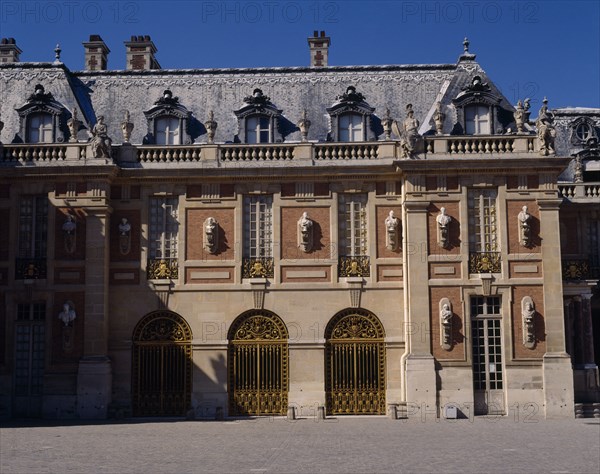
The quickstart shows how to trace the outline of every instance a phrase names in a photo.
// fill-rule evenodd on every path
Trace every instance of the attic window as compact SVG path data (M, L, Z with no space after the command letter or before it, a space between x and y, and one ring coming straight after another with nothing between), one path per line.
M161 145L176 145L181 144L180 123L180 119L172 116L160 116L155 119L155 130L156 144Z
M328 138L330 140L342 142L353 142L364 141L375 138L371 132L371 117L375 109L368 104L362 93L356 91L355 86L348 86L345 93L336 97L336 102L330 107L326 109L331 118L331 131Z
M490 120L489 107L482 105L471 105L464 108L465 120L465 131L467 135L490 134Z
M53 143L53 118L51 114L41 112L32 114L27 119L27 143Z
M261 143L267 143L271 142L271 121L269 117L264 115L254 115L246 118L246 143L252 144Z
M580 141L585 142L589 139L593 137L593 134L591 126L587 123L583 122L585 123L580 123L575 129L575 135Z
M347 113L339 116L339 141L346 142L355 142L364 140L363 116L355 113Z

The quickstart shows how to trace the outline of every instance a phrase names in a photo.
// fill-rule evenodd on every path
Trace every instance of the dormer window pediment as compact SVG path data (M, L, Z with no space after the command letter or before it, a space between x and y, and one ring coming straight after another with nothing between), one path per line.
M371 132L371 117L376 108L370 106L362 93L357 92L355 86L349 86L345 93L336 97L336 102L330 107L326 109L331 119L331 131L329 135L330 139L334 141L354 142L359 141L366 141L374 138Z
M19 108L15 109L19 116L20 123L19 128L19 132L15 138L15 142L23 141L23 137L26 143L61 143L65 141L65 137L68 133L66 126L67 110L60 102L56 101L50 92L45 92L44 87L40 84L36 84L34 93L29 96L25 104Z
M282 118L282 110L277 108L271 101L270 97L263 94L261 89L255 88L252 94L243 98L244 105L234 112L238 120L238 134L235 140L247 144L265 143L283 142L283 137L279 129L280 121Z
M173 145L190 144L192 140L189 133L189 129L191 113L186 107L179 103L179 98L174 96L170 90L165 90L160 98L154 102L154 106L150 109L144 112L148 126L148 134L144 139L144 143L148 143L162 145Z
M489 84L482 81L481 76L474 76L470 84L463 88L459 94L452 100L452 104L456 107L457 115L457 123L454 128L460 130L467 135L482 135L493 134L496 129L496 125L499 121L497 116L502 97L493 91Z

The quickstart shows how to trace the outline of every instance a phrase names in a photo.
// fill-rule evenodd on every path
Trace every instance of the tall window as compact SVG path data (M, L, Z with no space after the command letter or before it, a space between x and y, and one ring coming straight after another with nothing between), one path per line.
M499 251L497 235L497 209L496 205L497 191L494 189L482 189L478 190L469 190L469 224L470 230L469 234L470 248L471 252L495 252Z
M490 134L490 122L489 107L481 105L466 106L464 110L465 118L465 131L467 135Z
M27 259L36 258L46 258L47 252L47 240L48 200L46 196L25 196L21 198L19 214L19 238L18 257Z
M34 113L28 118L27 127L27 143L53 143L53 116L47 113Z
M46 311L44 303L35 303L31 304L17 304L17 311L15 353L15 396L29 396L42 395L45 353L45 315Z
M244 197L244 256L249 258L272 257L272 237L273 233L272 222L272 195L251 195Z
M363 117L358 114L344 114L339 117L339 141L349 142L364 141L363 126Z
M150 197L149 250L149 256L152 259L169 260L177 260L178 217L178 197Z
M256 116L251 116L246 119L246 143L250 144L263 143L270 143L270 118L266 116L254 115Z
M367 218L366 214L367 194L339 194L339 215L338 219L339 225L340 256L364 256L368 254L367 243Z
M180 135L180 118L169 116L164 116L156 119L155 124L155 138L156 144L165 145L176 145L181 144Z

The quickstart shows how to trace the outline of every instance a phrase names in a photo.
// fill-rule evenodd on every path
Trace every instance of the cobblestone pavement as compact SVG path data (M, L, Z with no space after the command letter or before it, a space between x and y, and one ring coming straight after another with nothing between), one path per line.
M0 429L0 473L183 473L193 472L270 473L360 473L496 472L600 473L600 419L555 421L510 417L467 420L393 420L382 417L341 417L327 420L305 419L290 421L280 418L264 418L226 421L134 420L104 422L97 424L53 424L46 422L5 422Z

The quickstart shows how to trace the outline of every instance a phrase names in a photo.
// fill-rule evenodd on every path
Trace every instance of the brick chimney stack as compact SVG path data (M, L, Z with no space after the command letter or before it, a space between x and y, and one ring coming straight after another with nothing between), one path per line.
M125 42L126 50L126 70L144 70L161 69L160 65L154 56L157 50L149 35L143 36L131 36L131 41Z
M15 63L20 62L19 56L22 51L16 44L15 38L2 38L0 41L0 63Z
M310 54L310 67L324 67L328 66L328 49L331 42L330 37L325 36L325 31L320 31L320 37L318 31L314 31L314 36L308 38Z
M110 50L99 35L90 35L88 42L84 42L83 44L85 51L85 70L89 71L102 70L107 70L107 64L108 54Z

